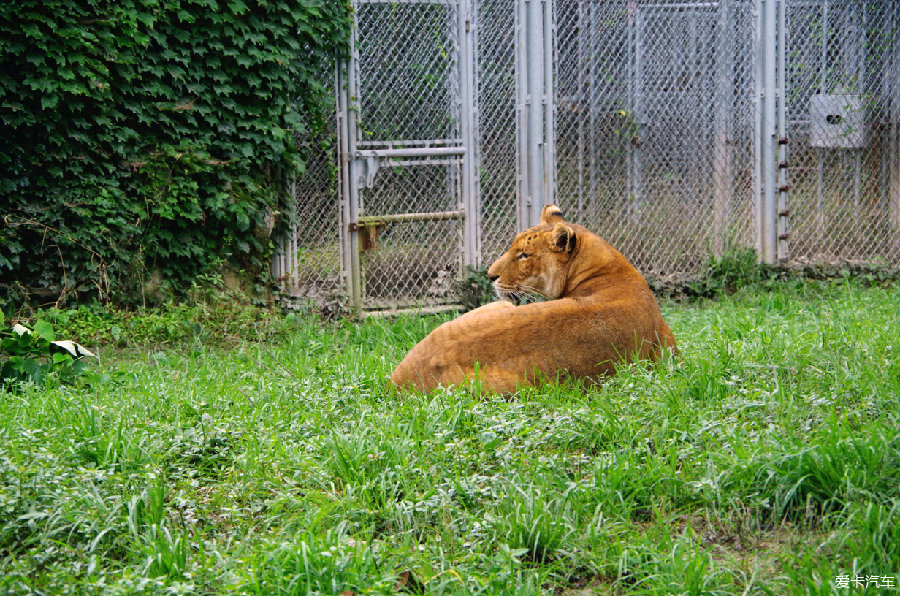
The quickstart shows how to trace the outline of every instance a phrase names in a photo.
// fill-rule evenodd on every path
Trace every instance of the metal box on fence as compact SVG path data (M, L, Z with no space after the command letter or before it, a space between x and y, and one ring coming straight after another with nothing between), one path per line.
M858 149L866 146L866 123L862 97L858 95L846 94L817 94L810 97L810 140L811 146L819 148L844 149Z

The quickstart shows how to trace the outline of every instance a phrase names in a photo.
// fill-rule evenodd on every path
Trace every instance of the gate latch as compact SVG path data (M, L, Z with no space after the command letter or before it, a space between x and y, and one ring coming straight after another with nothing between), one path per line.
M360 251L367 251L376 249L376 241L378 236L383 230L387 222L375 219L362 219L359 221L348 225L349 232L358 232L359 236L359 247Z

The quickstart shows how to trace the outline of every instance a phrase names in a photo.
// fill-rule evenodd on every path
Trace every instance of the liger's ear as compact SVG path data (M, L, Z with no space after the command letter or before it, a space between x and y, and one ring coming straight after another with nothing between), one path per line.
M563 221L563 213L559 207L551 204L543 207L541 214L541 224L550 224Z
M553 251L562 251L571 252L575 249L576 237L574 230L570 227L560 222L555 225L551 233L551 242L550 246Z

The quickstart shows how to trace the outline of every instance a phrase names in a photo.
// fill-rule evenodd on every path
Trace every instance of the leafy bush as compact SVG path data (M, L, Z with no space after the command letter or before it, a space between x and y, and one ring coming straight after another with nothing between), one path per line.
M486 268L475 268L471 266L467 266L467 273L465 277L459 284L459 290L461 297L463 309L469 311L489 303L498 299L493 284L488 277Z
M350 27L350 8L347 0L237 0L221 3L214 0L23 0L0 5L0 118L4 122L0 142L0 307L26 303L61 303L95 298L101 302L138 303L144 287L161 281L178 289L224 260L256 274L264 273L271 226L285 227L293 210L283 186L289 176L302 171L303 163L294 142L294 132L323 122L321 72L336 50L345 47Z
M285 315L276 307L249 304L236 293L223 289L221 280L214 277L205 277L188 293L190 301L168 302L158 307L139 309L120 309L97 305L82 305L74 309L42 309L36 314L39 318L52 324L57 333L84 344L123 348L152 345L157 347L179 345L230 345L244 341L270 341L290 336L302 326L318 324L315 319L292 313Z
M76 343L66 340L56 341L52 326L44 320L38 320L32 329L18 323L10 329L0 328L0 387L9 387L15 390L24 382L41 383L49 373L55 373L62 382L70 382L88 372L84 357L95 357L90 351ZM5 319L0 311L0 326L4 325Z
M711 256L706 264L705 270L698 279L689 283L689 288L695 295L704 296L714 296L726 292L733 292L738 288L747 286L764 281L770 272L770 267L760 263L756 251L751 248L735 246L729 248L720 256Z

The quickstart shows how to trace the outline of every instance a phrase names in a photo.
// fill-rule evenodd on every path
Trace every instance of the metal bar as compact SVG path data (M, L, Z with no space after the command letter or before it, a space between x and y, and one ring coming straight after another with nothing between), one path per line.
M475 61L478 47L477 38L477 0L465 0L460 7L458 32L460 47L461 134L467 151L461 167L461 186L460 209L470 215L464 220L463 231L463 250L460 273L460 278L464 276L465 266L475 267L480 263L481 257L480 213L481 207L479 179L480 161L478 123L477 86Z
M762 261L761 228L761 219L762 207L761 203L762 191L762 181L761 177L762 163L762 149L761 145L762 129L761 123L762 103L762 34L762 13L759 9L759 4L754 2L753 6L756 20L756 30L752 39L755 46L752 53L753 61L753 92L752 99L754 111L753 125L754 129L753 134L752 203L755 227L756 245L758 256Z
M583 137L587 136L586 153L584 157L584 162L587 169L587 184L590 209L590 217L586 219L594 225L598 224L601 218L598 184L599 175L597 171L599 162L597 136L597 111L600 100L600 86L598 82L603 80L600 74L600 67L597 60L586 60L587 66L587 95L586 99L587 113L587 128L580 126L579 134ZM602 15L594 15L600 9L593 2L588 4L588 27L578 31L588 31L588 42L592 42L599 33L597 22ZM612 92L614 97L613 102L617 99L615 91Z
M863 9L862 5L851 6L851 27L852 49L857 79L856 87L861 94L868 86L865 76L863 49L866 45L865 40L867 28L866 15L868 11ZM853 151L855 157L854 164L854 217L858 218L861 216L860 209L862 201L862 179L861 175L863 152L860 148ZM860 18L863 23L858 23Z
M732 110L734 95L733 83L734 57L734 47L731 23L731 0L723 0L719 3L718 26L720 45L716 52L716 109L715 113L713 159L714 169L713 175L714 189L714 229L712 243L716 253L720 254L724 251L727 220L731 208L733 188L733 173L732 169L733 151L731 144Z
M335 69L336 122L338 142L338 166L339 170L338 191L339 202L338 219L339 257L341 265L341 276L343 283L343 289L348 295L352 295L352 264L350 255L352 251L352 245L347 228L349 222L353 220L350 211L350 159L349 136L349 93L347 87L348 66L346 62L336 61Z
M646 119L642 86L644 78L643 57L644 29L644 17L645 13L641 6L636 6L632 31L634 47L632 57L634 78L631 82L632 104L635 137L629 145L630 164L631 168L629 175L629 194L631 217L639 223L642 200L642 144Z
M539 222L540 214L545 204L555 204L556 137L555 132L556 118L554 84L554 67L555 61L554 43L556 32L553 11L554 2L550 0L543 0L544 11L542 28L544 60L542 76L543 80L542 113L544 124L542 153L543 159L543 177L541 205L537 210L535 223Z
M386 160L385 167L419 167L429 165L439 165L443 166L454 165L459 165L465 162L464 158L455 156L447 158L432 158L410 159L404 159L394 158L390 160Z
M375 215L359 216L356 226L363 227L367 224L393 223L423 221L442 221L466 218L466 212L461 209L456 211L430 212L399 214L385 215L379 216Z
M517 229L521 231L528 228L528 208L529 194L527 181L529 137L527 133L528 80L527 59L526 47L528 42L528 37L526 33L526 19L525 0L518 0L515 4L515 46L516 90L516 133L518 150L516 154L516 186L517 190L516 203L516 217Z
M761 27L759 34L760 38L762 99L762 107L760 115L760 129L761 161L758 165L761 179L761 190L759 220L759 240L760 256L765 263L774 264L777 259L777 223L776 186L777 182L775 174L776 164L776 134L777 130L776 109L777 68L775 62L777 45L777 19L776 0L761 0L762 4L760 17Z
M824 187L825 183L824 168L826 151L817 147L814 151L817 168L816 207L816 231L818 236L817 241L818 246L825 247L826 243L825 191ZM817 71L819 75L818 86L818 94L827 94L826 81L826 75L828 71L827 57L828 53L829 7L829 1L825 0L822 6L821 51L819 56L820 60Z
M359 51L356 41L356 35L359 30L358 10L353 10L353 29L354 33L351 37L350 57L346 67L345 77L341 80L344 118L343 136L345 140L342 144L343 153L342 160L346 174L342 183L346 190L346 199L345 209L347 223L357 221L361 207L360 188L365 185L364 163L350 158L355 150L359 132L358 115L360 107L358 102L359 92L358 85ZM349 280L350 307L356 310L361 310L363 306L363 284L360 257L360 244L358 234L347 226L340 232L346 243Z
M586 185L585 167L586 161L586 142L583 115L584 110L589 104L592 93L589 74L591 66L587 63L587 55L586 46L592 32L590 21L590 4L578 3L577 10L577 17L578 29L576 75L577 89L574 112L577 116L577 127L574 134L577 134L577 173L578 216L583 222L585 207Z
M371 140L361 141L357 143L358 148L381 147L395 148L416 147L418 146L427 147L463 146L465 145L462 139L415 139L393 140Z
M890 135L886 159L888 164L888 197L890 208L890 215L894 228L893 233L894 239L893 244L895 252L894 256L895 262L900 259L900 39L895 35L892 42L891 55L890 59L885 61L889 64L886 76L886 87L889 99L888 112L890 123ZM891 23L888 30L897 32L900 28L900 7L895 4L891 14Z
M642 4L641 7L647 9L664 9L673 10L696 9L701 9L705 8L714 9L719 8L722 2L695 2L693 3L663 4Z
M771 167L788 162L788 140L786 120L787 105L786 74L786 0L778 1L777 19L777 71L776 75L777 97L777 130L776 161ZM789 255L789 223L788 190L789 186L787 168L777 166L775 184L778 189L775 208L776 218L776 260L782 260L787 259Z
M291 290L295 290L299 285L299 278L297 268L298 264L297 260L298 248L299 250L296 228L293 228L289 248L289 253L286 259L288 277L287 282Z
M358 149L353 152L354 157L359 158L386 158L417 157L461 156L467 153L467 147L434 147L414 148L377 149Z
M544 111L543 106L544 78L543 43L543 18L543 0L526 0L527 9L526 18L526 51L527 55L526 62L528 77L527 93L528 97L528 117L527 128L528 140L527 159L528 166L527 177L528 181L527 226L531 227L538 223L543 203L542 193L544 186L543 133L543 123Z
M383 310L371 310L363 313L365 318L384 318L408 315L413 315L418 316L432 314L438 314L448 312L462 312L465 308L460 304L449 304L426 307L417 306L415 301L407 301L399 303L400 307L387 308Z
M389 4L393 5L410 4L456 6L463 0L355 0L355 3L362 4Z

